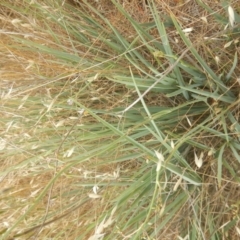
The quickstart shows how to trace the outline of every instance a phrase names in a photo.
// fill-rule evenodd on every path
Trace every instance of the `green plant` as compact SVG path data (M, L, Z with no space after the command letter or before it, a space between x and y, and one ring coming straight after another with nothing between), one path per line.
M140 23L117 1L112 0L110 5L114 14L120 14L130 32L121 31L120 24L113 24L105 12L96 4L86 1L76 6L55 1L43 3L25 1L11 5L5 1L0 5L2 9L11 11L13 25L23 28L21 34L16 29L7 35L13 44L3 44L15 56L22 51L22 64L28 64L25 68L35 83L24 82L14 85L13 91L7 87L2 94L2 138L1 143L3 167L0 176L7 181L16 176L20 190L15 193L10 188L8 207L2 211L6 224L1 233L4 240L13 237L35 237L61 239L113 239L196 239L221 239L226 236L239 234L238 221L239 204L235 195L239 181L238 173L239 161L239 107L237 74L239 70L237 46L237 38L228 47L229 34L218 36L226 51L219 57L226 61L218 61L219 48L212 48L216 32L211 32L212 37L194 36L190 27L185 27L184 18L176 17L173 11L162 13L159 2L149 1L146 7L150 19L149 23ZM229 18L199 0L198 8L208 10L212 15L216 26L223 29ZM194 20L194 25L198 27L199 22ZM31 55L35 56L29 61Z

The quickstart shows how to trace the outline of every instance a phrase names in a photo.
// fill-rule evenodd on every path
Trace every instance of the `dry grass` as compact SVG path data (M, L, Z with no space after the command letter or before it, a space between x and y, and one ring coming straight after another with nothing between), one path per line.
M1 158L0 194L1 218L0 232L4 239L87 239L92 236L95 228L117 201L119 194L135 183L139 171L144 171L141 166L152 157L139 153L139 149L124 144L120 137L106 130L90 112L79 113L81 107L77 101L88 108L93 109L105 120L114 124L119 124L119 129L124 128L124 120L130 127L125 133L129 135L149 122L137 105L132 115L127 116L126 120L116 119L111 111L129 106L138 96L135 89L111 80L112 74L129 73L129 65L124 58L116 55L103 45L100 37L93 40L91 47L83 44L70 33L72 29L60 27L57 23L43 18L36 9L38 5L19 0L0 3L1 37L0 41L1 133L0 144ZM194 148L190 149L185 158L201 178L203 185L197 191L188 189L189 198L183 202L172 219L163 226L161 235L150 238L150 229L141 235L146 239L175 239L184 238L182 228L186 225L186 235L191 224L200 231L199 239L216 239L211 234L219 232L219 239L238 239L240 234L239 211L239 163L235 158L230 148L226 145L223 154L221 182L217 176L219 169L219 161L214 154L205 155L203 167L198 170L194 162ZM230 40L221 36L226 32L214 16L194 1L171 1L155 0L159 14L167 17L162 21L169 21L168 16L172 13L184 29L193 27L194 31L190 33L189 38L200 55L217 75L226 74L231 68L235 52L240 54L239 43L233 43L229 48L222 48ZM108 0L88 1L96 9L129 41L135 38L137 33L130 21ZM129 1L118 1L126 12L138 23L145 24L154 20L147 2L137 0ZM218 109L230 109L234 118L239 120L239 97L235 103L225 105L210 98L210 108L198 114L188 114L194 127L199 125L212 114L218 116ZM181 95L169 98L164 94L152 91L143 98L149 107L176 107L184 103L185 99ZM220 151L226 139L213 132L202 131L195 134L191 141L195 141L200 145ZM176 141L193 129L186 118L179 113L179 120L173 129L165 128L164 132ZM134 227L129 223L128 228L123 224L121 218L121 209L117 209L114 231L117 239L130 239ZM174 54L179 56L185 47L171 22L166 28ZM87 7L82 1L63 1L62 7L68 14L68 18L76 24L82 19L70 9L68 4L77 9L86 11ZM164 191L171 191L178 181L180 185L172 194L178 197L182 190L186 190L186 183L180 182L178 176L173 176ZM227 85L238 97L240 65L238 63L231 79ZM136 138L139 143L145 143L154 148L160 144L151 133ZM155 66L159 66L156 60L144 47L144 42L140 40L136 44L136 49L142 49L142 55ZM46 15L53 16L60 8L57 2L54 10L54 2L43 1L42 8L46 10ZM216 13L227 16L219 1L202 1ZM224 132L222 119L207 125L217 132ZM111 30L99 16L88 8L89 15L111 32ZM154 206L152 216L159 215L165 203L160 200ZM200 65L190 52L184 56L184 60L193 64L200 69ZM45 48L70 53L65 61ZM155 42L161 40L158 32L156 28L150 30ZM164 222L158 217L151 227L156 230ZM229 126L228 132L231 138L238 141L239 137ZM140 70L131 66L134 74L145 77ZM233 1L230 5L239 11L239 1ZM109 224L104 230L106 237L113 229ZM93 194L92 186L101 186L97 194ZM134 115L142 119L135 125ZM212 218L213 225L209 227L209 221L208 217ZM117 66L108 68L108 62ZM196 210L201 215L192 216ZM233 125L226 119L226 126ZM73 60L77 53L81 58ZM167 65L168 61L164 59L162 64ZM18 7L27 11L17 11ZM97 59L103 67L98 67ZM133 198L129 205L135 204ZM37 50L40 45L45 49ZM100 49L93 53L91 49ZM195 208L195 202L200 209ZM196 154L201 155L199 149ZM218 56L220 61L215 61ZM86 59L86 64L81 60ZM185 78L190 78L186 73ZM143 205L142 210L147 208Z

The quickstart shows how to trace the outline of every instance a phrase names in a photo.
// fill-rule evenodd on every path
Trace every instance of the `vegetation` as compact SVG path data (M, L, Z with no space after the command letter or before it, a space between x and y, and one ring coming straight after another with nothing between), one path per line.
M240 70L239 58L240 14L239 1L210 1L206 0L184 1L150 0L146 1L134 0L65 1L55 0L2 0L0 4L1 38L1 129L0 148L1 170L0 175L1 239L107 239L158 239L201 240L238 239L240 234L239 170L240 166L240 102L239 98Z

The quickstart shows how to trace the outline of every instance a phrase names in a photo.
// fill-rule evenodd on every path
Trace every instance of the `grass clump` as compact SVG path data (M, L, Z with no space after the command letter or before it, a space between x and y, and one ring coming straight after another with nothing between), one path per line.
M239 217L239 130L239 65L238 61L240 20L238 2L179 1L95 1L23 1L2 1L0 5L2 29L1 48L2 75L1 88L1 137L0 141L1 159L1 239L207 239L238 239L240 234Z

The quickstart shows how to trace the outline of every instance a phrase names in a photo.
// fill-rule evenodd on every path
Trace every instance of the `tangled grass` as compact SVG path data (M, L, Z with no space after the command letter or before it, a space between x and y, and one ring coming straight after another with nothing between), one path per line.
M240 234L239 215L239 179L240 147L239 102L240 66L238 61L240 28L239 1L180 1L154 0L144 1L134 0L68 1L4 0L0 2L1 40L0 60L1 64L1 136L0 140L1 162L0 182L1 186L1 225L0 229L1 239L190 239L238 239Z

